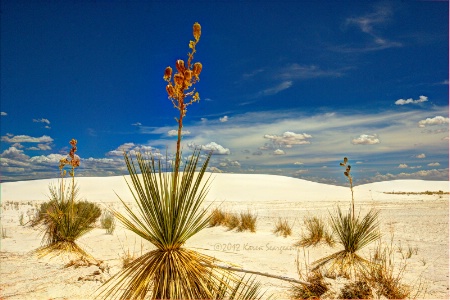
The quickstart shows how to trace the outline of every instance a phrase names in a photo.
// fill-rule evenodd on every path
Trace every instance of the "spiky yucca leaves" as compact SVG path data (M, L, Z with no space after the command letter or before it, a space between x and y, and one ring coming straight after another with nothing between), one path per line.
M195 171L199 161L200 152L196 151L185 164L183 172L178 173L178 181L173 180L175 169L171 172L163 173L160 161L156 162L154 157L138 153L135 160L130 154L125 154L125 160L131 179L128 185L136 203L137 214L121 200L126 210L127 215L114 211L116 218L128 229L154 245L157 249L149 252L134 261L121 272L110 279L106 284L107 290L103 290L99 295L107 297L118 297L122 299L142 299L149 291L151 299L211 299L224 283L223 278L237 281L230 271L214 268L215 258L182 247L188 239L209 225L210 215L206 209L202 209L201 205L207 193L209 178L203 183L203 179L211 154L209 154L198 172Z
M75 254L79 256L91 257L76 244L76 240L94 228L93 224L99 216L101 212L99 207L91 203L78 201L78 193L79 189L75 186L70 185L66 190L62 184L60 189L55 186L49 186L50 196L50 201L43 205L45 211L41 216L40 222L42 225L44 235L42 240L43 246L37 249L36 252L39 256L44 256L51 253L55 255L66 252Z
M366 267L370 262L357 254L356 252L360 250L372 242L380 238L380 233L378 229L379 224L378 219L379 211L371 210L361 218L359 216L354 218L350 209L347 214L343 214L339 206L335 216L331 215L331 223L337 242L342 245L345 249L318 260L313 263L315 269L330 264L329 271L345 275L354 277L359 269Z

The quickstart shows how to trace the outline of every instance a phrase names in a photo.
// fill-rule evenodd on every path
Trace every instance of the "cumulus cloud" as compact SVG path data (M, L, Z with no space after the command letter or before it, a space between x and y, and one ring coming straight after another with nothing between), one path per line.
M428 101L428 97L426 96L419 96L419 99L414 100L411 98L404 100L406 99L399 99L396 101L395 102L396 105L416 104L426 102Z
M5 112L1 112L1 116L7 116L7 113Z
M51 137L44 135L41 137L33 137L25 135L15 135L17 136L11 135L1 136L1 141L9 143L50 143L54 141Z
M189 148L194 149L198 149L208 151L213 151L213 155L228 155L231 153L229 149L222 146L214 142L211 142L205 145L197 145L193 143L189 143L188 146Z
M406 164L399 164L398 168L408 168L408 165Z
M224 116L224 117L219 118L219 121L223 123L223 122L227 122L228 120L228 116Z
M373 135L363 134L357 138L353 139L351 143L355 145L369 145L378 144L381 142L376 134Z
M176 130L171 130L167 132L167 135L170 136L176 136L178 135L178 131ZM182 129L182 135L190 135L191 133L191 132L187 130L183 131Z
M131 124L133 126L142 126L142 123L138 122Z
M435 167L440 166L440 163L436 162L432 163L429 163L428 166Z
M449 123L449 118L446 118L442 116L435 116L437 117L429 118L425 119L418 122L418 126L422 128L428 126L440 125Z
M312 136L308 134L304 133L302 134L298 134L293 132L287 131L288 132L284 132L281 136L277 135L272 135L268 134L264 135L264 138L267 139L271 140L273 144L280 146L283 146L288 148L294 145L310 144L311 142L308 140L313 137Z
M284 151L280 149L276 149L273 153L275 155L285 155L285 151Z
M129 153L134 155L138 152L145 153L151 153L156 156L159 156L159 150L154 148L150 146L141 145L137 145L133 143L124 143L114 150L112 150L106 153L106 156L119 157L123 157L123 153L125 152L129 152Z
M426 158L426 155L423 153L416 155L416 159L417 158L421 159Z

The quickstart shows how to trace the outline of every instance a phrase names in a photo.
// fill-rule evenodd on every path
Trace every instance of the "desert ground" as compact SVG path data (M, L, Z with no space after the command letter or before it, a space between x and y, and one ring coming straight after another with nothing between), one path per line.
M187 242L187 247L212 256L224 262L229 262L244 269L299 279L297 272L297 258L301 266L339 250L339 244L334 249L324 245L306 248L297 248L292 245L298 241L304 227L303 221L306 216L320 216L327 218L338 206L348 210L351 200L351 193L348 187L328 185L288 177L267 175L213 174L209 193L204 204L206 209L217 207L232 212L249 211L257 215L256 233L230 231L223 227L206 228ZM152 245L136 236L118 225L113 234L108 234L100 227L92 230L77 242L81 247L103 264L70 265L70 256L64 256L39 258L31 252L40 246L42 237L41 231L26 224L33 216L39 204L48 200L48 187L50 183L57 184L58 179L47 179L6 183L1 183L1 216L2 236L0 247L0 299L93 299L96 291L106 279L120 270L124 258L128 255L136 257L152 249ZM366 213L372 208L378 209L383 242L389 242L392 235L396 251L395 257L399 264L403 261L407 264L403 274L405 283L419 289L418 298L449 299L449 181L396 180L356 186L354 190L356 212ZM133 204L133 199L123 176L96 178L77 177L81 198L99 204L104 208L112 207L121 210L119 196L127 203ZM290 282L262 276L257 276L264 285L267 296L271 295L276 299L289 299ZM286 218L293 227L293 234L287 238L273 234L275 224L279 217ZM332 289L337 289L344 284L339 277L330 282ZM360 253L368 257L375 245L371 244ZM412 256L404 260L404 254L407 249L414 249ZM443 194L418 194L426 191L443 191Z

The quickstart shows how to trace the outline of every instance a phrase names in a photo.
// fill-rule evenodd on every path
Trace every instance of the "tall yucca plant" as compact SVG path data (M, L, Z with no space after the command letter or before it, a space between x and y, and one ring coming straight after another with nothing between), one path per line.
M209 220L207 213L201 206L208 189L208 178L204 184L202 181L210 158L209 154L198 172L195 172L201 152L196 151L186 163L183 170L179 175L177 181L173 181L175 171L163 173L160 161L156 161L151 155L137 154L134 160L130 154L125 154L125 160L130 176L130 180L128 184L137 205L137 213L122 200L127 215L114 211L115 216L126 228L153 244L157 249L149 252L134 261L120 273L109 280L106 284L112 288L100 295L107 297L118 297L122 299L142 299L150 291L152 299L208 299L213 297L216 290L220 288L225 271L212 268L215 258L184 248L185 242L192 236L208 226Z
M236 298L244 299L246 295L256 295L259 286L253 282L244 282L233 275L230 271L218 268L213 264L217 259L183 247L186 241L201 230L209 226L210 216L207 209L202 209L202 204L207 194L209 178L203 181L211 155L211 152L196 173L200 158L200 150L194 151L180 173L181 159L181 144L183 121L187 111L186 107L200 100L199 95L191 86L199 81L202 64L192 62L201 33L200 24L195 23L193 27L194 40L189 43L190 52L186 63L182 60L177 60L176 65L177 73L172 77L172 68L167 66L163 78L168 83L166 87L167 93L175 108L179 109L177 146L175 159L171 172L164 172L160 160L156 161L151 154L137 153L134 159L131 154L124 153L124 157L130 177L128 184L137 206L137 213L121 199L126 211L126 215L114 210L115 217L128 229L154 245L156 249L143 255L131 263L122 271L106 282L99 296L126 299L143 299L149 292L152 299L216 299L229 296L239 291L241 296ZM237 283L233 292L233 283Z

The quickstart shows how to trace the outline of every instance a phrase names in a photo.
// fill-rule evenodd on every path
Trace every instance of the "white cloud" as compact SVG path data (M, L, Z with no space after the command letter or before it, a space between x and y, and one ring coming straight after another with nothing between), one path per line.
M167 135L170 136L176 136L178 135L178 131L176 130L171 130L167 132ZM191 133L190 131L186 130L184 131L183 129L181 133L184 137L186 135L190 135Z
M229 149L222 146L214 142L211 142L205 145L197 145L193 143L189 143L188 146L189 148L194 149L198 149L206 151L213 151L213 155L228 155L231 153Z
M223 123L223 122L227 122L228 120L228 116L223 116L225 117L219 118L219 121Z
M287 147L294 145L310 144L311 143L308 139L312 138L312 136L308 134L304 133L302 134L298 134L293 132L287 131L288 132L284 132L281 136L275 135L265 134L263 138L271 140L275 145Z
M319 67L314 65L304 66L297 63L292 63L281 70L279 74L277 74L277 78L294 79L308 79L322 77L339 77L343 75L340 71L328 70L323 70Z
M131 124L133 126L142 126L142 123L138 122Z
M440 163L436 162L432 163L429 163L428 166L435 167L440 166Z
M400 168L408 168L408 165L406 164L401 164L397 167Z
M411 98L410 98L406 100L402 99L398 99L395 103L397 105L414 104L420 103L428 101L428 97L426 96L419 96L419 99L415 100L414 100Z
M416 155L416 159L417 158L421 159L426 158L426 155L423 153Z
M19 135L15 136L7 135L8 136L3 136L1 137L1 141L9 143L50 143L54 141L51 137L44 135L41 137L33 137L25 135Z
M290 81L285 81L273 87L265 89L265 90L259 92L256 96L256 97L267 96L275 95L276 94L291 87L292 85L292 81L288 80Z
M449 123L449 118L446 118L442 116L435 116L437 117L429 118L425 119L418 122L418 126L422 128L428 126L440 125Z
M281 150L282 149L278 149L274 151L273 154L276 155L285 155L285 151Z
M241 167L241 164L237 161L233 161L232 160L231 165L237 167Z
M305 163L299 162L295 162L294 165L302 165Z
M31 157L30 160L30 162L34 163L43 164L49 164L57 166L58 165L60 160L67 157L67 155L55 154L49 154L51 155L43 156L45 155Z
M5 112L1 112L1 116L7 116L7 113Z
M368 145L379 144L380 142L380 141L377 135L375 133L374 135L362 134L360 137L353 139L351 143L355 145Z
M42 118L40 119L33 119L33 122L42 123L50 124L50 121L48 119Z

